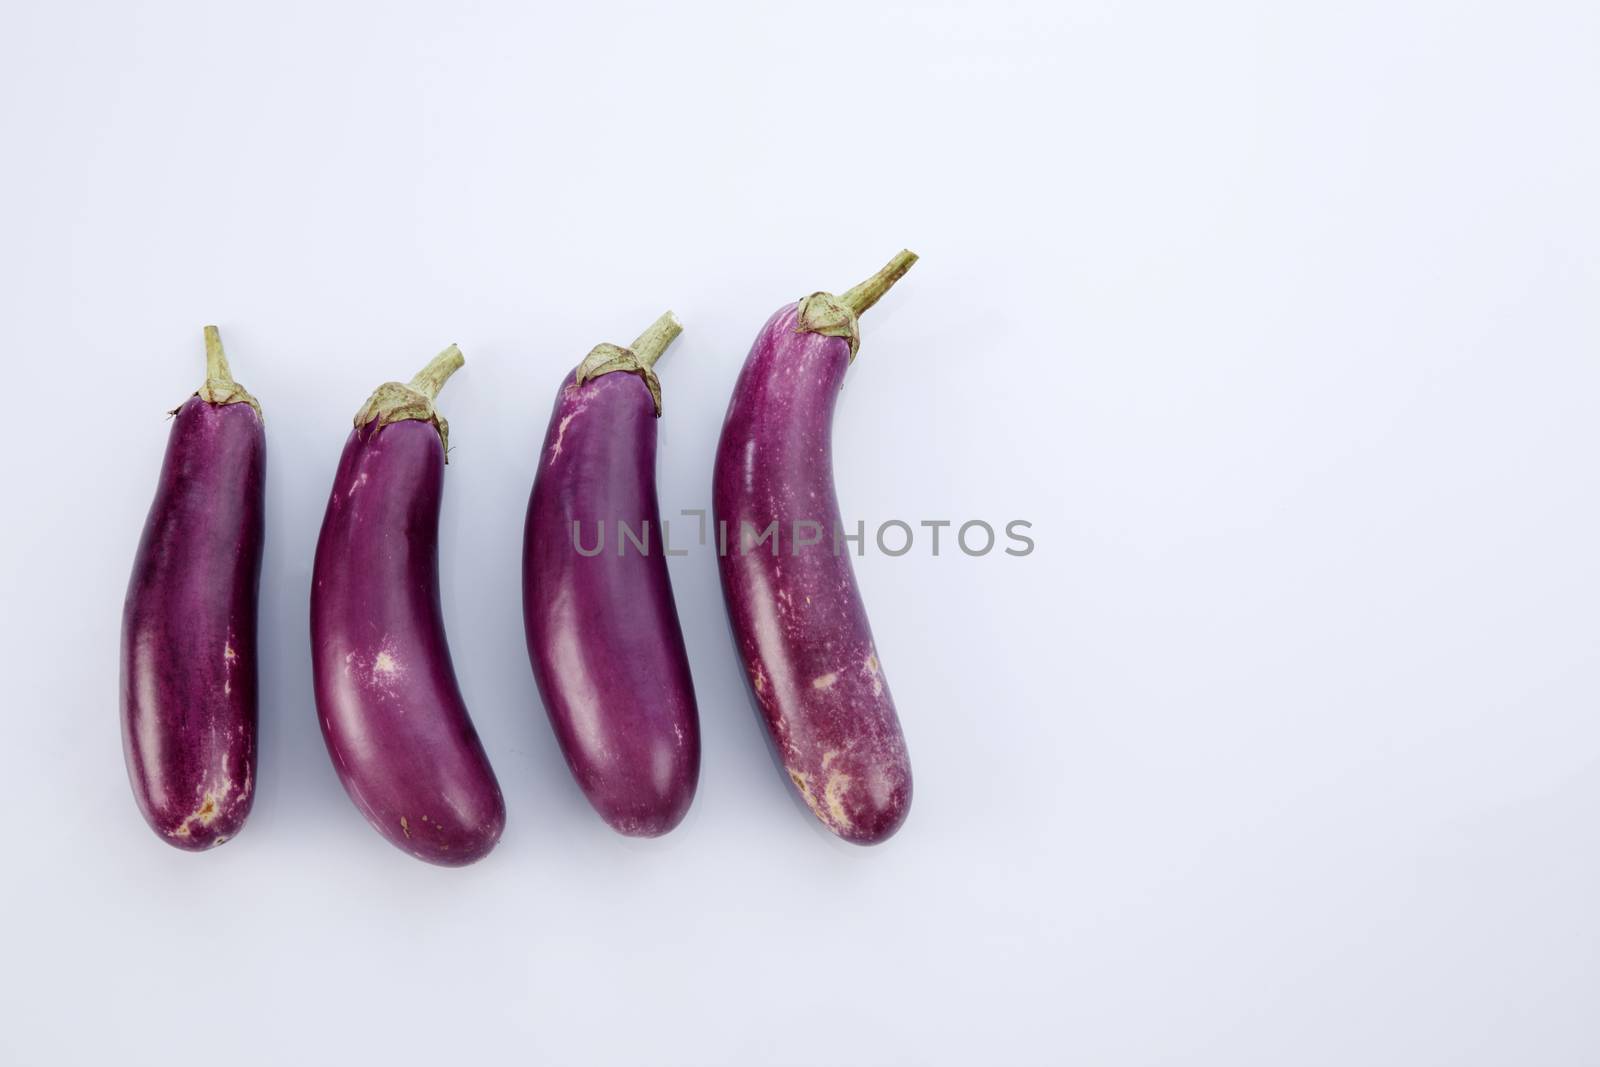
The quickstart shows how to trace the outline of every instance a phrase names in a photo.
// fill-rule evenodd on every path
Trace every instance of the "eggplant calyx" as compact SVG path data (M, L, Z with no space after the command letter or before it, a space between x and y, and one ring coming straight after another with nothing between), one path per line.
M658 377L653 370L642 362L632 350L612 344L599 344L592 349L578 366L575 377L575 384L581 386L586 382L608 373L619 372L635 373L643 380L651 395L656 416L660 416L662 409L661 391Z
M579 386L604 374L616 372L635 373L642 379L650 392L657 418L662 414L662 400L660 384L652 366L682 330L682 325L669 310L661 316L628 347L602 343L594 347L580 363L575 372L575 384Z
M845 338L849 347L849 361L853 362L859 349L860 339L858 316L836 296L826 292L816 292L799 301L795 333L807 332Z
M264 424L264 417L258 400L232 377L217 327L208 324L204 329L207 369L207 379L194 395L211 404L218 406L237 403L249 404Z
M413 420L431 423L439 433L448 463L448 422L435 408L434 400L447 379L465 363L458 346L451 345L432 361L408 383L388 382L378 386L352 420L358 429L376 422L373 431L393 422Z
M874 275L840 295L823 292L815 292L803 298L798 305L796 332L809 332L846 338L849 345L849 361L853 362L860 344L859 316L878 302L911 267L919 257L908 250L902 250Z

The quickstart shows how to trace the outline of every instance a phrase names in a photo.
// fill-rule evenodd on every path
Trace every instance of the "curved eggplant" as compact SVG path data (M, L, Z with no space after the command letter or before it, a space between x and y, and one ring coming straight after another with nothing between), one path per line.
M524 616L529 653L538 687L568 766L593 807L610 826L628 836L655 837L673 829L686 814L697 786L700 761L698 716L689 664L667 570L655 479L659 385L651 366L682 329L669 311L628 348L598 345L561 384L550 420L526 514L523 566Z
M447 644L440 602L437 543L448 426L432 405L445 380L465 361L452 345L407 384L391 382L379 387L356 416L336 474L315 555L311 601L311 637L315 696L324 738L343 786L374 827L396 846L421 859L445 866L463 866L487 855L502 834L506 812L498 783L461 697Z
M859 344L858 318L908 270L917 257L905 250L872 278L839 296L819 292L775 312L756 340L734 388L715 459L713 502L722 547L718 564L735 643L779 757L801 799L829 831L850 842L869 845L888 839L904 822L912 797L912 777L905 741L856 584L842 530L832 471L831 426L836 397Z
M257 748L257 600L264 535L265 435L259 403L232 379L216 327L205 326L207 378L200 390L176 410L159 481L134 562L124 606L121 653L121 718L126 762L136 801L147 822L163 840L185 850L202 850L224 843L239 832L252 807Z

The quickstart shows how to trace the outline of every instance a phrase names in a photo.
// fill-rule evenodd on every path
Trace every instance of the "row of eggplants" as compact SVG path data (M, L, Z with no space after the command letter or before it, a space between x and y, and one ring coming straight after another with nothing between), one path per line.
M623 835L660 836L681 822L696 790L700 760L698 716L688 660L665 563L655 483L656 426L662 395L653 365L682 328L669 311L627 348L600 344L562 381L538 462L524 530L523 599L528 650L540 692L569 768L598 814ZM441 387L464 360L452 345L408 382L381 384L358 412L337 470L315 555L310 625L316 705L329 753L348 795L382 835L417 858L452 867L474 862L495 847L506 821L502 794L454 678L440 606L436 541L449 427L435 405ZM206 327L206 383L176 411L157 490L135 560L124 609L120 687L124 749L135 798L149 825L167 842L190 851L215 847L238 833L252 806L257 746L257 594L263 541L265 438L260 404L232 378L216 328ZM737 650L781 761L798 795L826 827L847 841L868 845L888 839L904 821L913 789L905 744L847 556L822 543L785 552L719 552L722 586ZM716 455L712 498L719 529L794 529L794 520L839 521L830 454L834 403L859 343L858 320L917 259L903 251L877 274L841 295L817 292L774 313L757 337L735 385ZM581 554L565 535L576 524L620 522L651 531L649 552Z

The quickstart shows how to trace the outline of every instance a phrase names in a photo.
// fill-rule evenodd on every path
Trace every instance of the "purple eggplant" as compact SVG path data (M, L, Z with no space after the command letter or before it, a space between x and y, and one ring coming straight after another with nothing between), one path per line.
M655 478L660 389L652 366L682 328L669 311L627 348L604 344L594 348L560 386L539 460L525 525L523 569L524 615L528 648L537 684L566 761L589 802L609 825L625 835L652 837L671 831L685 816L697 786L700 760L698 715L689 665L667 570Z
M722 584L735 643L779 758L800 798L829 830L851 843L872 844L888 839L904 822L912 797L912 778L906 745L853 573L833 482L831 432L835 401L859 344L858 319L915 263L916 255L904 250L875 276L841 295L817 292L774 313L757 337L734 388L716 454L713 489Z
M391 382L380 386L357 414L337 470L315 554L311 600L311 639L315 696L324 738L343 786L374 827L395 845L421 859L445 866L462 866L484 857L500 838L506 817L502 794L459 690L446 640L440 601L437 542L448 427L433 405L441 386L465 360L452 345L407 383Z
M147 822L164 841L188 851L220 846L239 832L252 807L257 747L257 600L264 534L265 435L258 401L232 378L216 327L204 328L208 377L200 390L175 411L156 495L147 517L125 598L121 654L121 712L125 757L136 801Z

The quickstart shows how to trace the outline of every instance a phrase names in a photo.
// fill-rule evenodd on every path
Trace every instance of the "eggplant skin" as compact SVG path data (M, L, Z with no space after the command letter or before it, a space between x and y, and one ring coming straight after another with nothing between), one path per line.
M690 669L667 568L655 479L657 420L651 393L639 375L607 372L578 386L570 373L558 392L528 506L524 537L523 604L528 649L540 693L568 766L592 806L613 829L628 836L655 837L670 831L682 821L695 795L701 765L698 714ZM587 548L603 526L607 550L591 556L576 551L573 523L580 523ZM648 523L647 554L628 541L620 553L619 521L639 535Z
M797 331L797 306L789 305L773 315L754 343L733 392L716 454L712 500L719 531L727 529L727 548L719 554L719 568L733 636L753 694L785 771L799 796L823 825L848 842L871 845L886 840L902 826L912 800L912 777L905 741L851 566L849 545L833 543L840 521L832 470L831 428L834 408L852 352L846 338ZM757 536L776 520L781 540L776 556L769 541L741 552L744 524ZM819 523L821 542L804 548L790 543L797 521Z
M124 605L121 657L121 719L126 762L136 802L145 819L161 839L180 849L199 851L220 845L238 834L251 809L256 766L258 710L257 603L264 534L265 436L261 418L249 403L213 404L195 395L176 411L158 484L135 559Z
M439 432L429 423L409 418L378 427L358 427L351 433L338 467L316 551L311 600L311 637L315 698L324 737L340 781L359 809L386 839L412 856L443 866L462 866L483 858L499 840L505 824L505 807L498 783L461 697L448 648L440 603L437 544L445 455Z

